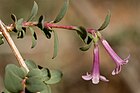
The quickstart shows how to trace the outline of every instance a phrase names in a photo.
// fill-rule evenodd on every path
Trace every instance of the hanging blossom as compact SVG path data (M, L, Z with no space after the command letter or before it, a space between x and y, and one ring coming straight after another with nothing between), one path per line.
M116 75L117 74L121 71L122 65L127 64L129 60L130 56L129 54L128 57L124 59L120 58L111 47L107 41L105 39L101 38L101 42L104 47L108 53L114 61L116 65L116 68L112 71L112 75Z
M127 64L129 60L130 56L130 54L127 58L123 59L117 55L117 53L113 50L109 44L101 35L98 31L96 32L92 30L93 40L94 44L95 48L94 46L94 51L93 55L94 55L93 65L91 73L87 73L87 75L83 75L82 78L85 80L92 80L93 85L94 84L98 84L99 82L99 80L106 81L106 82L109 81L109 80L105 78L106 77L100 75L100 65L99 54L99 50L98 43L96 42L101 41L102 44L108 53L114 61L116 65L115 69L112 71L112 75L116 75L117 74L121 71L122 65Z
M100 75L100 66L99 53L99 48L98 44L94 44L95 47L93 53L94 57L93 61L93 65L91 73L88 73L87 71L87 75L84 75L81 77L85 80L92 80L93 85L94 84L98 84L99 82L99 80L105 81L106 81L106 82L110 80L108 80L103 76Z

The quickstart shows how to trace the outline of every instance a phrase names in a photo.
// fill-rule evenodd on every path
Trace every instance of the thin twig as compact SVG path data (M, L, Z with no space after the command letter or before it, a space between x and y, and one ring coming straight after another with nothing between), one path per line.
M9 34L7 29L2 21L0 19L0 30L7 41L9 45L11 48L11 49L13 52L15 56L18 61L18 62L20 65L20 66L25 68L28 73L29 71L29 70L22 57L16 46L13 41L10 35Z

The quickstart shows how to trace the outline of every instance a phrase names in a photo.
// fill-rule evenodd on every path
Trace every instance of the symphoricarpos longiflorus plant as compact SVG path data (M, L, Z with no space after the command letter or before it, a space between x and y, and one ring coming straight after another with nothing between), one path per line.
M0 19L0 45L4 44L4 39L2 38L5 38L17 60L18 64L19 63L20 67L17 66L13 64L8 64L5 69L4 84L5 88L3 92L4 93L51 93L50 85L58 83L61 80L62 76L62 72L58 70L55 70L49 69L45 67L41 67L31 60L24 60L19 51L14 43L14 42L10 35L10 32L14 32L17 34L17 38L21 38L21 40L25 36L27 31L31 31L30 32L32 39L32 43L31 48L33 48L36 46L37 42L36 42L38 38L37 37L36 31L34 31L33 27L38 27L40 30L46 37L48 39L52 38L52 34L53 35L54 41L54 47L52 59L54 59L57 55L58 50L59 46L58 41L57 31L54 30L54 28L71 30L76 32L85 45L86 46L80 47L80 50L85 51L87 51L92 45L92 43L94 47L93 52L93 63L92 67L91 72L87 73L81 77L85 80L92 80L93 85L94 84L98 84L100 80L103 81L107 82L109 81L106 77L101 74L100 70L100 66L101 62L100 63L99 44L100 41L108 53L114 61L116 65L115 69L113 70L112 75L118 74L121 71L122 65L127 64L130 56L129 56L125 59L123 59L117 55L117 54L111 47L101 34L100 31L101 31L107 27L110 21L110 17L111 17L110 11L109 11L107 16L106 16L105 20L99 29L87 28L86 28L82 26L76 26L60 25L56 24L61 21L65 14L68 9L69 4L69 0L66 0L59 13L54 20L53 20L49 22L45 21L45 17L42 15L37 19L39 20L33 21L33 20L37 14L38 10L38 6L36 2L34 2L33 8L32 8L30 16L27 20L22 18L17 19L16 15L12 14L11 13L11 18L14 22L9 25L5 25Z

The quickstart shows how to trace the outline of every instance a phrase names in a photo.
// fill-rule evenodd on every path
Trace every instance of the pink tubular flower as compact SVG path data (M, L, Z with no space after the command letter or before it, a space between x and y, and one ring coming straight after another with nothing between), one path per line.
M111 47L108 42L104 39L102 37L101 41L103 45L109 54L116 64L116 68L112 71L112 75L114 75L118 74L121 70L121 66L128 63L130 56L130 55L126 58L124 59L120 58Z
M92 72L91 73L87 73L87 75L83 75L82 78L85 80L91 80L92 78L92 83L94 84L98 84L99 82L99 80L105 81L106 81L106 82L110 80L108 80L103 76L100 75L100 65L99 61L100 63L99 56L99 49L98 44L95 44L94 53L94 58L93 63Z

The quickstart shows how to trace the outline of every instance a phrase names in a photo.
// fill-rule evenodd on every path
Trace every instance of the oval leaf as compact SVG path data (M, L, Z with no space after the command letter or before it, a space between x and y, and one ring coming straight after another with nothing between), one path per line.
M15 74L16 75L23 79L24 79L24 78L26 75L24 71L20 68L13 64L8 64L5 69L6 71L6 72Z
M53 30L54 36L54 50L52 59L53 59L57 56L58 52L58 37L57 33Z
M62 73L60 71L56 70L50 70L50 72L51 78L47 81L44 82L48 84L53 84L57 83L61 80L62 76Z
M4 82L5 88L9 91L13 93L19 93L22 89L23 91L22 87L23 87L21 83L22 81L23 80L16 75L12 73L5 73L5 78Z
M109 10L108 13L105 19L105 20L101 26L98 30L99 31L100 31L106 28L108 25L110 21L111 14Z
M29 17L28 21L32 21L33 19L37 14L38 10L38 6L36 2L34 0L34 4L33 7L31 11L30 17Z
M26 75L25 75L24 71L21 70L23 69L21 69L15 65L11 64L10 64L6 66L5 71L6 71L5 74L4 80L5 88L10 92L14 93L18 93L23 89L22 82L21 84L23 77L24 79Z
M57 23L62 20L62 19L66 13L67 10L69 5L69 0L66 0L64 4L56 18L55 17L54 23Z
M45 68L43 68L42 70L41 68L42 75L44 80L42 81L46 81L49 80L51 76L50 73L49 69Z
M30 70L33 69L35 69L39 67L31 60L25 60L25 62L27 66Z
M33 29L34 28L29 27L32 37L32 44L31 48L34 48L36 45L37 36Z
M42 74L41 70L37 69L32 69L32 71L31 69L27 75L28 78L35 77L39 79L39 80L43 82L44 78L43 74Z
M41 81L39 77L31 77L27 79L26 83L26 87L29 91L34 93L43 91L46 87L47 86L43 83L42 79Z

